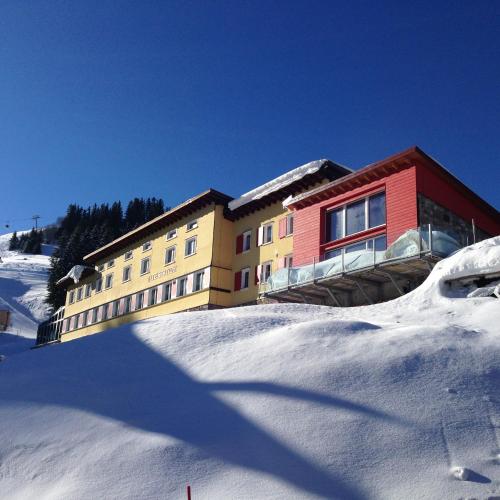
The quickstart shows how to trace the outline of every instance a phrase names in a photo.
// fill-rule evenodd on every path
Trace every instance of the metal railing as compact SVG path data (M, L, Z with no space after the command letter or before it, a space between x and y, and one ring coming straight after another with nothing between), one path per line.
M322 278L340 276L347 273L376 267L382 263L426 255L444 258L464 246L450 230L428 225L408 230L399 237L387 248L383 250L377 250L374 237L339 248L341 254L330 258L320 257L313 257L310 263L288 268L280 269L274 272L265 283L261 283L259 287L259 294L286 289L292 286L311 283ZM371 249L366 242L366 250L349 251L349 246L364 242L371 241Z
M49 318L45 321L39 324L37 331L36 345L40 345L60 340L63 326L64 316L64 307L61 307Z

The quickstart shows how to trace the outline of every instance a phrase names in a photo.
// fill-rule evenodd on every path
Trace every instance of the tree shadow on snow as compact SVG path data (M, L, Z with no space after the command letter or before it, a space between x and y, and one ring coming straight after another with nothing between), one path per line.
M283 444L211 393L218 390L251 391L302 400L360 413L369 417L395 422L395 418L372 408L345 400L317 393L270 383L232 383L228 382L206 383L195 380L184 371L141 341L130 331L122 330L80 339L75 341L30 352L25 360L27 370L36 375L40 384L26 383L19 375L19 367L12 367L11 377L19 383L14 384L5 379L7 373L3 370L0 387L0 400L29 401L44 405L50 404L73 408L112 418L137 428L174 437L202 450L208 455L238 466L261 472L292 484L306 492L328 498L359 500L366 497L359 488L322 469ZM54 361L66 358L72 362ZM5 363L3 369L11 368Z

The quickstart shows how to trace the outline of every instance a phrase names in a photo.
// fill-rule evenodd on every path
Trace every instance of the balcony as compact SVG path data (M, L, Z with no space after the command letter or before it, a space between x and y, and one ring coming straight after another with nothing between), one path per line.
M339 255L324 259L312 259L311 264L277 270L260 287L260 299L271 299L288 302L303 302L317 304L339 306L355 306L386 301L409 292L422 283L431 271L435 263L463 247L458 236L447 229L428 225L408 230L386 249L380 250L374 242L364 250L349 251L344 248Z

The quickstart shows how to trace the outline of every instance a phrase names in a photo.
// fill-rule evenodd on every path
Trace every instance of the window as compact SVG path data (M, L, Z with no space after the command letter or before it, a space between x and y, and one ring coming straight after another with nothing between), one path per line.
M83 287L81 287L77 289L77 301L78 301L82 300L83 294Z
M172 239L176 237L177 235L177 229L173 229L173 230L168 231L166 235L166 239L167 241Z
M172 246L166 249L165 258L165 264L170 264L174 262L175 262L176 254L176 247L174 246Z
M382 225L386 223L385 193L380 193L369 198L369 226L370 228Z
M151 249L152 248L152 244L151 241L147 241L149 242L145 242L142 246L142 251L147 251Z
M246 268L241 270L241 289L247 289L249 288L250 276L250 268Z
M327 251L325 254L325 260L329 260L328 259L340 256L342 253L342 249L332 249L334 250Z
M364 241L359 243L353 244L348 246L344 248L345 253L350 253L362 251L366 251L366 241Z
M193 220L187 224L186 229L188 231L192 230L198 227L198 223L197 220Z
M198 291L203 289L204 273L204 271L200 271L195 273L194 277L193 292Z
M284 256L284 267L287 268L291 268L293 265L293 255L291 254Z
M112 287L113 281L113 273L106 275L105 280L105 289L108 289Z
M347 206L345 210L346 211L345 234L346 236L351 235L355 233L360 232L366 229L365 212L365 200L361 200L361 201L353 203Z
M263 226L263 244L270 243L273 241L273 236L272 232L273 228L273 224L271 223Z
M252 231L250 230L243 233L243 244L242 251L245 252L250 250L251 246L251 235Z
M342 253L349 254L355 252L372 252L375 246L375 251L382 251L386 250L387 246L387 240L385 235L381 235L374 238L367 239L347 246L330 250L325 253L324 258L327 259L338 257L342 255Z
M104 264L99 264L97 268L98 272L102 272L104 269Z
M88 312L86 311L83 312L82 321L82 326L86 326L87 324L88 316Z
M96 294L102 291L102 278L98 278L95 283Z
M74 302L75 298L75 293L74 291L70 291L69 296L69 304L75 303Z
M133 256L133 251L127 251L124 255L124 260L130 260Z
M93 309L92 310L92 320L91 318L92 323L96 323L97 321L98 313L98 309L97 307Z
M185 256L189 256L195 254L196 252L196 246L197 240L196 235L195 237L189 238L185 243Z
M125 299L124 306L124 314L131 312L131 308L132 298L131 296L127 296Z
M112 317L114 317L118 316L119 310L119 301L117 300L118 301L114 301L112 305Z
M136 299L136 310L143 308L144 304L144 292L141 292L137 294Z
M131 278L131 265L124 267L123 272L122 281L125 282L129 281Z
M90 283L85 286L85 297L88 298L91 296L91 285Z
M264 262L261 267L261 271L260 282L263 283L267 282L267 281L271 275L272 269L272 261L267 261L269 262Z
M110 268L114 266L115 264L115 262L113 258L112 260L110 260L107 264L107 268Z
M102 306L102 320L106 320L108 319L109 305L110 304L104 304L106 305Z
M287 223L286 234L289 235L293 234L294 222L294 214L288 214L287 217Z
M148 306L151 306L156 304L157 298L157 288L152 288L151 290L150 288L148 299Z
M180 297L186 295L187 291L187 277L184 277L177 280L177 297Z
M356 233L364 231L368 229L384 225L386 221L385 193L382 192L336 209L326 213L326 229L327 241L334 241Z
M143 275L149 273L150 269L150 259L149 257L141 260L140 270L140 274Z
M163 296L162 300L165 301L170 300L172 297L172 282L168 282L170 283L166 283L163 287Z

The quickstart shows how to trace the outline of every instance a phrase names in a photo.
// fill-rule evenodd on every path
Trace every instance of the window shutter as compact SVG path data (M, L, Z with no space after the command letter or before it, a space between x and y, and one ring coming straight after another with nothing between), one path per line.
M243 249L243 234L241 234L237 236L236 241L236 254L238 254L242 253Z
M203 288L209 288L210 284L210 267L209 267L205 269L205 270L203 278Z
M264 229L262 226L258 228L257 233L257 246L261 246L263 242L263 235Z
M285 267L285 258L279 258L278 261L278 269L281 269Z
M255 284L258 285L260 281L260 279L262 267L261 265L257 265L255 269Z
M177 295L177 280L173 280L175 281L172 281L171 294L171 298L175 298Z
M241 281L242 275L241 271L239 271L235 273L235 275L234 290L237 291L241 289Z
M187 294L192 293L193 289L193 275L192 273L188 275L187 280L187 287L186 292Z
M287 219L286 217L279 220L279 237L280 239L285 237L287 233Z

